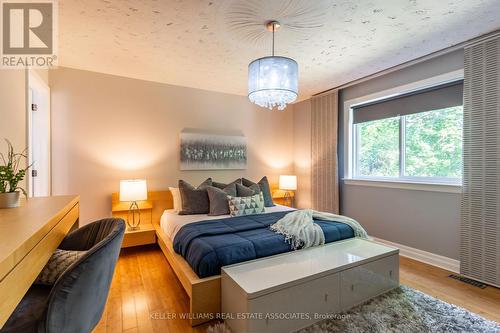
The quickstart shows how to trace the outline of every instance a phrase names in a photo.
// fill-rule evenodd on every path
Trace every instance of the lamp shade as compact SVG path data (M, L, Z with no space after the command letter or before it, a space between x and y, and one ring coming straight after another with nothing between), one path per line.
M298 92L298 65L296 61L289 58L278 56L270 56L257 59L250 63L248 69L248 96L250 101L262 107L271 108L276 107L280 110L283 110L287 104L292 103L297 98Z
M136 201L147 200L147 185L146 180L136 179L138 180L124 180L120 181L120 191L119 195L120 197L120 201Z
M279 189L284 190L296 190L297 188L297 177L294 175L280 175L279 180Z

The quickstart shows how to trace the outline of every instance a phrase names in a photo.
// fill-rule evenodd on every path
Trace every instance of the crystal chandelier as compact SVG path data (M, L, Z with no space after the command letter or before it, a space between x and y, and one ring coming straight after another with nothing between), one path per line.
M291 103L296 100L298 93L298 65L296 61L290 58L274 55L274 33L280 26L279 22L275 21L271 21L266 24L267 29L273 33L272 44L272 56L269 56L257 59L251 62L248 67L248 96L250 101L262 107L272 109L276 107L280 110L284 110L287 104Z

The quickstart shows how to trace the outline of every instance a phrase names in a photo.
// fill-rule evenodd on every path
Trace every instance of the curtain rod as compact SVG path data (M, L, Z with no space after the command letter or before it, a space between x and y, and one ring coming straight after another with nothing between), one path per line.
M312 95L311 97L316 97L330 92L336 90L344 89L351 86L388 74L417 64L452 52L460 49L465 48L478 43L500 36L500 29L497 29L485 34L451 46L441 50L436 51L431 53L406 62L394 66L369 75L332 88L323 91Z

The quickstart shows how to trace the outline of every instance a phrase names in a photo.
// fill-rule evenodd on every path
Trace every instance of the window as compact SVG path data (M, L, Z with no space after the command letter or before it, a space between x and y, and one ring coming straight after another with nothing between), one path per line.
M353 169L353 177L358 178L387 179L425 182L434 183L460 183L462 171L462 138L463 116L462 96L463 86L460 81L369 104L360 105L353 107L354 122Z
M415 177L432 177L456 179L460 179L462 172L462 142L463 110L462 106L448 108L405 116L403 120L404 128L404 176Z

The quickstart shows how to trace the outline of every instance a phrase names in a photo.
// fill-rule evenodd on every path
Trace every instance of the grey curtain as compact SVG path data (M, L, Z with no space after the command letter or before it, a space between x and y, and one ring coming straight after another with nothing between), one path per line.
M312 163L311 168L311 185L312 191L311 196L312 208L317 210L335 213L339 212L338 168L337 151L338 115L338 91L334 91L323 95L312 97L311 122L311 159Z
M461 274L493 285L500 286L500 110L500 37L497 37L466 48L465 52L464 109L463 184L460 257L460 268Z

